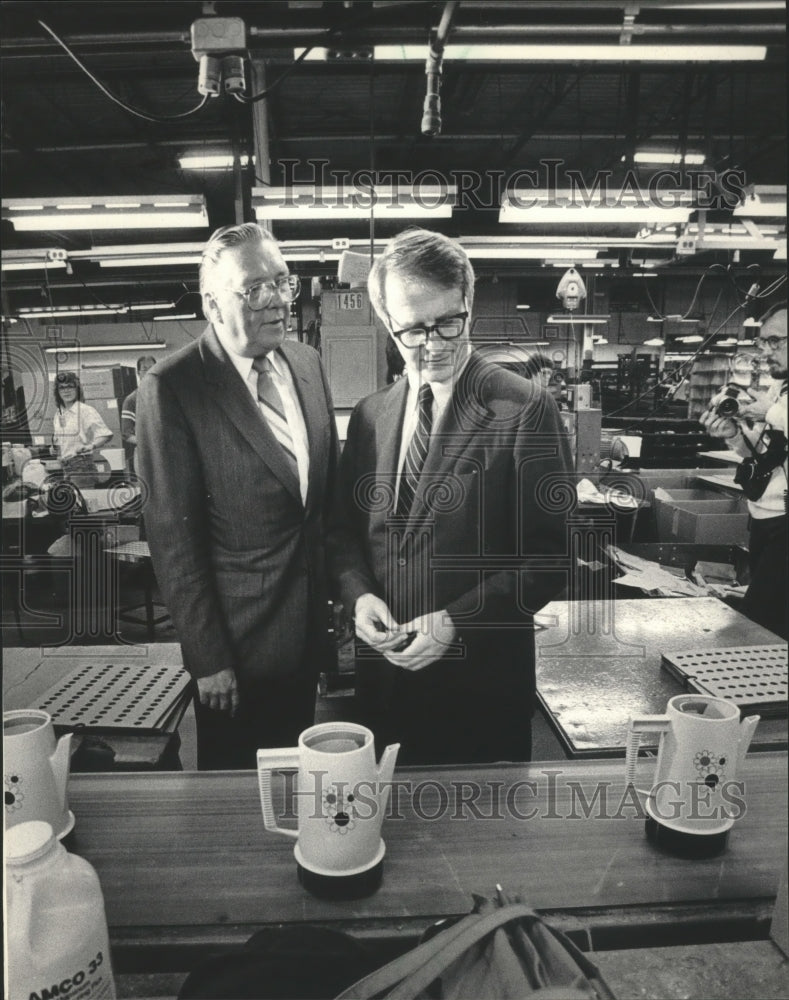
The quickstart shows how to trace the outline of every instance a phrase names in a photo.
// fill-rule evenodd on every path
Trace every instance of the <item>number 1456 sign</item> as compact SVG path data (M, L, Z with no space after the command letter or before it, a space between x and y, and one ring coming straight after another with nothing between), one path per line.
M337 303L340 310L362 310L365 306L364 295L360 292L343 292L338 295Z

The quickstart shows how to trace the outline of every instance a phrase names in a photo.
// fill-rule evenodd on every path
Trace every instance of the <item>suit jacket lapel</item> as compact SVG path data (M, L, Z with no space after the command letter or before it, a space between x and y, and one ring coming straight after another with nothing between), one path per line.
M390 488L394 496L405 409L408 393L408 380L404 377L394 384L388 393L377 419L375 427L375 438L372 444L375 451L375 460L376 480L381 486ZM371 519L383 521L394 511L389 509L372 512Z
M212 327L208 327L201 337L200 351L209 390L243 437L249 443L280 482L301 503L299 483L289 467L281 448L238 373L222 347Z

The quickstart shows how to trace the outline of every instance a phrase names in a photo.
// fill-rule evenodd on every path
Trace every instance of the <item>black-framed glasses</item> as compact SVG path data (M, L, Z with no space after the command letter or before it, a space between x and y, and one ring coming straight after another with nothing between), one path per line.
M756 345L761 348L768 347L770 350L775 351L780 347L781 343L787 340L787 335L783 336L778 336L758 337L756 340Z
M458 338L462 333L469 315L466 310L460 313L442 318L432 325L418 325L397 331L392 330L392 336L401 341L405 347L412 348L420 346L426 343L431 333L435 332L442 340L452 340Z
M244 298L250 310L259 311L269 306L273 300L276 293L285 303L290 303L298 297L301 287L300 277L296 275L287 275L273 281L258 283L245 290L241 290L233 288L228 289Z

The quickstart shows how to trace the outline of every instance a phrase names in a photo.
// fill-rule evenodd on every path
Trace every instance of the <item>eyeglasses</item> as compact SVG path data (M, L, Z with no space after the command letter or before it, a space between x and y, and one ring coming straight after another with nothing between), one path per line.
M466 311L443 318L433 325L418 325L398 331L392 331L392 336L401 341L405 347L412 348L420 346L426 343L431 333L435 332L442 340L452 340L458 338L462 333L469 315Z
M787 336L770 336L766 337L758 337L756 340L756 345L762 349L766 347L773 351L777 350L780 347L781 343L787 340Z
M245 290L230 288L228 289L244 298L250 310L259 311L269 306L273 300L276 293L286 303L291 302L298 297L301 287L301 281L297 275L288 275L272 281L258 283Z

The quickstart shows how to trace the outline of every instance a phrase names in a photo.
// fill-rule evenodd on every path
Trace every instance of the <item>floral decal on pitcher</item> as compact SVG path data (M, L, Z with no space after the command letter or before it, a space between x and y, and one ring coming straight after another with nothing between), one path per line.
M715 788L719 782L725 779L725 766L728 759L724 756L718 756L705 749L703 749L695 754L693 762L696 769L706 785L711 788Z
M22 805L25 797L24 792L21 786L22 782L21 777L15 774L4 775L5 790L4 795L5 806L6 812L11 813L22 808Z
M332 786L323 793L324 813L326 817L326 821L331 831L344 835L350 832L355 826L354 794L350 792L344 795L341 788Z

